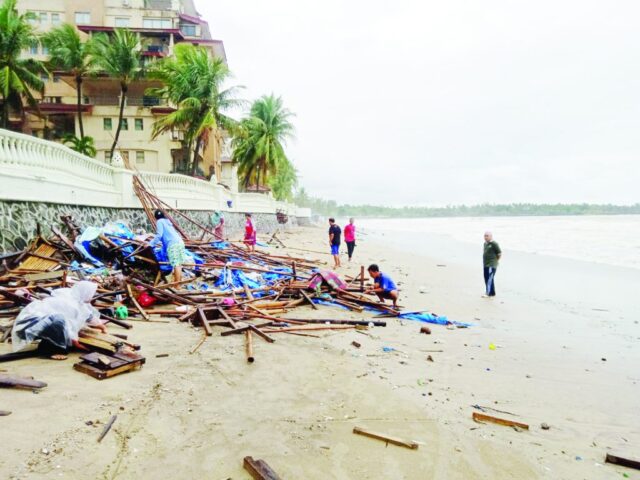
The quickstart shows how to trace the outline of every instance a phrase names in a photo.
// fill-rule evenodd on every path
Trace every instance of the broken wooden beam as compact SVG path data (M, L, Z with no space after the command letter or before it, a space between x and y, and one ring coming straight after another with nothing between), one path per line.
M381 433L375 432L358 427L354 427L353 433L361 435L380 440L385 442L404 447L411 449L418 449L419 445L417 442L404 440L399 438L386 435Z
M493 423L505 426L521 428L521 429L528 430L530 425L510 420L492 416L476 412L473 412L472 417L474 421L482 423L487 422Z
M247 330L246 332L245 330L245 349L247 361L249 363L253 363L255 359L253 353L253 347L251 330Z
M605 462L638 470L640 470L640 461L626 458L614 455L607 453L606 455Z
M244 457L243 464L244 468L251 476L255 480L280 480L280 478L276 472L263 460L255 460L250 456L246 456L248 457Z
M48 385L44 382L43 382L27 378L14 377L6 375L0 374L0 388L6 388L29 389L38 389L46 387Z
M206 335L208 336L212 336L213 334L207 318L204 312L201 308L198 308L197 311L199 318Z
M101 442L111 429L113 425L117 418L117 415L113 415L103 429L97 441L99 443Z

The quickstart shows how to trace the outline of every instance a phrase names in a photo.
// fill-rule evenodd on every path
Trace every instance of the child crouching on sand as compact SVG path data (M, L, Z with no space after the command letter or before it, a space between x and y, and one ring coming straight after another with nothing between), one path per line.
M397 309L397 301L399 297L399 292L395 283L389 276L380 271L377 264L373 264L368 267L369 276L374 280L374 288L368 290L366 293L372 294L376 294L381 302L384 303L385 299L390 299L393 303L393 307Z

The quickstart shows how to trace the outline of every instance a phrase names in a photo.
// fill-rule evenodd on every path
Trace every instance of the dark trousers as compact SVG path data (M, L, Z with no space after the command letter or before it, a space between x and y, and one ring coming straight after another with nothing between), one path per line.
M486 289L486 295L491 296L496 296L495 287L495 276L497 269L496 267L488 267L484 266L484 277Z
M348 254L349 259L351 259L354 251L355 245L355 241L348 241L346 242Z

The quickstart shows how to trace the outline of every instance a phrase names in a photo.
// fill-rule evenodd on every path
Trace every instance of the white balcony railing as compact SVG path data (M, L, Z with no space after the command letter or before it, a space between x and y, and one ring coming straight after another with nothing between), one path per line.
M133 171L114 167L80 154L60 144L22 134L0 129L0 200L29 201L120 208L142 208L133 191ZM149 190L173 207L186 210L212 210L217 209L243 212L274 213L279 209L290 215L297 215L297 206L288 203L276 201L268 195L253 193L234 194L219 184L205 181L184 175L153 172L140 172L141 180ZM229 200L234 207L228 207Z

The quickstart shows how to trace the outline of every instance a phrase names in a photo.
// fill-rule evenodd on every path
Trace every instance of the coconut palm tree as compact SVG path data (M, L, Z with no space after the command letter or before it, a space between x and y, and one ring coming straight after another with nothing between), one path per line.
M50 31L43 36L42 41L49 51L50 58L49 63L52 69L59 69L71 74L74 78L76 86L77 100L77 110L80 138L84 138L84 131L82 117L82 86L83 78L88 75L94 62L94 58L90 54L91 47L90 42L83 42L78 32L75 27L69 24L65 24Z
M226 64L221 58L211 56L206 49L188 44L175 46L174 56L158 63L149 73L150 77L159 80L163 83L162 87L149 89L147 93L164 98L177 107L175 111L157 120L152 128L154 137L177 128L185 132L184 146L186 153L185 158L190 162L192 175L196 175L198 164L197 157L199 150L207 145L212 133L219 147L222 141L221 130L233 128L234 120L226 115L226 111L241 105L242 101L236 98L240 87L234 86L224 89L224 83L232 76Z
M118 123L110 154L113 158L120 134L128 89L130 84L141 77L143 73L141 61L142 44L138 34L125 29L116 29L112 36L103 33L95 35L88 49L96 62L92 71L105 74L118 80L120 84L120 103Z
M254 102L251 108L249 117L242 120L237 133L233 141L234 152L233 159L238 165L238 172L242 177L246 189L255 180L255 190L258 191L262 181L267 182L269 175L274 176L278 171L286 168L290 163L284 151L284 145L288 139L293 137L294 128L290 120L293 115L289 110L284 107L281 97L277 97L273 95L264 96Z
M281 159L276 172L269 177L268 183L274 196L277 200L292 200L293 196L293 191L298 183L297 171L291 162L287 158Z
M40 61L22 58L23 51L38 40L33 28L29 22L33 14L19 14L16 8L17 0L5 0L0 7L0 95L2 99L2 112L0 124L3 128L8 128L10 107L22 113L24 112L24 99L31 108L38 109L37 102L33 92L44 93L44 83L39 76L47 71Z
M90 157L95 158L97 151L95 147L93 137L89 136L78 137L71 133L66 133L62 139L63 143L69 147L73 150L77 152Z

